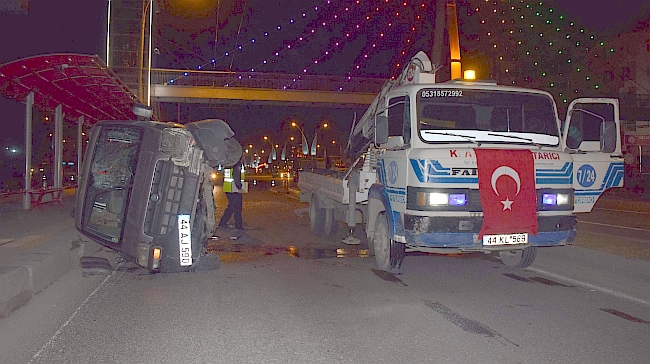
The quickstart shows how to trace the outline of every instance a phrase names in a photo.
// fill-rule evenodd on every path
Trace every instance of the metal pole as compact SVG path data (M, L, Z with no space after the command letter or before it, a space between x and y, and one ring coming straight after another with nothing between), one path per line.
M432 54L431 60L435 66L439 66L443 64L443 57L442 53L444 49L444 44L445 16L446 16L445 9L445 2L438 0L435 5L436 10L435 14L434 27Z
M77 170L76 182L78 183L80 179L82 159L83 143L82 133L83 133L84 116L80 116L78 119L77 132L77 166L76 170Z
M31 199L29 194L27 191L31 189L31 170L32 148L32 139L33 117L34 93L30 92L26 98L25 119L26 124L25 131L25 185L24 189L25 193L23 197L23 209L29 210L31 206Z
M53 168L54 176L54 188L61 188L62 186L63 169L62 168L62 149L63 132L62 128L63 120L62 105L59 104L55 110L55 125L54 164L54 170Z

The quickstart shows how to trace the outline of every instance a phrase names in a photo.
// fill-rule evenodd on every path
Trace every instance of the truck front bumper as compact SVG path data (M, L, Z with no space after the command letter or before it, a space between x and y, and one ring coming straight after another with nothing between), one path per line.
M482 222L482 217L469 217L465 218L453 217L439 217L417 216L407 214L404 218L404 232L407 245L415 247L440 248L457 248L463 250L485 250L478 237ZM557 246L572 242L575 236L577 220L575 216L540 216L538 220L538 235L529 235L529 246Z

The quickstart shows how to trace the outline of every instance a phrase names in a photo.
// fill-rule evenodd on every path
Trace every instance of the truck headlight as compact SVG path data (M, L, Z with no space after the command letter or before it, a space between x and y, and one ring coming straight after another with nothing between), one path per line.
M542 196L542 201L544 205L549 205L553 206L560 205L564 205L569 204L569 196L568 194L564 194L544 193Z
M417 192L417 205L422 207L431 206L444 206L448 205L453 206L464 206L467 202L467 196L464 194L452 194L436 192Z

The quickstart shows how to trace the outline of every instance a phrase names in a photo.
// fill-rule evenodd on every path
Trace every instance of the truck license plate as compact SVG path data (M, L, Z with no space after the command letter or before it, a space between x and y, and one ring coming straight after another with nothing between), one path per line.
M511 234L489 235L483 235L483 245L487 245L491 246L496 245L507 245L524 244L528 243L528 233L520 233L516 234Z
M191 235L191 227L190 223L191 219L190 215L186 214L178 215L178 227L179 241L180 263L181 266L187 266L192 265L192 258Z

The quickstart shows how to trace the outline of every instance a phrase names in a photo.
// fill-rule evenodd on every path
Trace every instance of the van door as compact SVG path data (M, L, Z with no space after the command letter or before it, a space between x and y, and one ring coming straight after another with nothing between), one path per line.
M574 212L590 212L598 199L604 191L610 188L623 186L624 170L623 156L621 152L621 140L619 116L619 104L617 99L605 98L581 98L573 101L569 106L563 132L563 141L567 151L573 154L573 186L575 190L574 201Z

